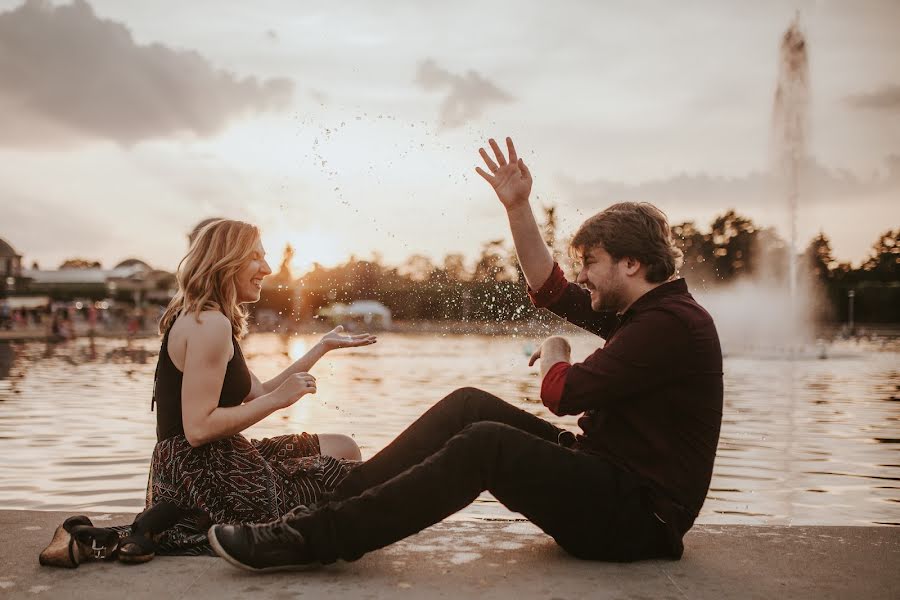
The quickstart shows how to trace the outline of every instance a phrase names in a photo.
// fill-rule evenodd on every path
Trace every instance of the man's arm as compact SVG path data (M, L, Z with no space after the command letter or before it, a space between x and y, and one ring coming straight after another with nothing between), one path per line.
M573 364L562 373L563 381L554 405L551 409L556 415L575 415L593 409L601 409L668 380L683 369L684 357L690 355L694 350L691 337L686 324L674 315L664 310L651 310L640 314L605 347L596 351L582 362ZM547 404L547 399L542 396L542 400Z
M548 309L572 323L606 339L616 320L614 315L596 313L591 308L589 293L578 286L567 282L552 256L543 239L529 202L532 185L532 175L522 159L518 157L511 138L506 138L509 157L508 162L495 140L490 139L489 143L496 158L496 163L482 147L478 150L490 173L477 166L476 171L491 185L506 211L518 259L529 288L529 294L536 307Z
M558 363L571 363L571 349L570 345L566 339L560 336L553 336L546 339L531 356L529 360L529 366L533 366L536 361L540 360L540 367L539 365L542 381L554 365Z
M529 202L529 198L532 186L532 178L530 172L522 159L518 157L511 138L506 138L509 157L508 162L495 140L490 139L489 143L497 160L496 164L484 149L480 147L479 152L491 174L478 167L475 171L490 183L506 211L518 259L529 287L534 290L540 289L547 280L553 269L554 261L543 239Z
M544 341L533 354L529 361L529 366L533 365L535 361L540 360L541 384L540 396L543 404L555 414L559 414L559 405L565 383L567 373L571 365L571 347L566 339L558 336L552 336Z
M609 339L611 332L618 323L618 319L614 311L594 311L591 305L590 295L587 290L576 284L567 281L560 267L554 263L551 273L541 288L537 290L529 288L528 295L533 305L538 308L544 308L565 319L571 323L599 336L605 339Z

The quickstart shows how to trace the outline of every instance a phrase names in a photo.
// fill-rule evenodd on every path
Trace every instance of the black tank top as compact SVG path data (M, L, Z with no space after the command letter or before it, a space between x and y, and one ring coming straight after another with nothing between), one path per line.
M157 407L157 440L162 441L169 438L184 434L182 415L182 386L183 374L173 363L168 352L168 337L171 330L171 324L163 337L156 370L153 396L151 402L151 412L155 403ZM228 362L218 405L220 407L231 407L240 405L251 389L251 376L237 340L233 337L234 357Z

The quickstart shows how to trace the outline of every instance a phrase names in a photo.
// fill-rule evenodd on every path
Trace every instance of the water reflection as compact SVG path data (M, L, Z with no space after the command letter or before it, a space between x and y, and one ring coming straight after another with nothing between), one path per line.
M9 378L16 357L14 348L8 343L0 342L0 380L4 380Z
M709 523L832 524L900 523L900 466L898 440L900 372L897 346L850 344L835 349L830 360L777 361L741 356L727 357L725 417L712 485L699 521ZM119 511L141 507L155 428L148 404L159 340L97 340L77 339L59 344L28 343L0 344L0 455L13 458L0 462L0 506L6 508ZM375 346L330 354L312 370L319 382L318 393L263 421L248 432L254 438L295 431L340 432L353 435L367 457L377 451L437 400L459 386L476 385L546 419L575 430L575 417L556 418L540 404L538 372L527 367L527 356L538 340L520 337L383 335ZM311 336L289 338L266 334L251 336L243 345L250 364L261 378L268 378L304 354L318 338ZM513 517L486 494L462 515L481 518ZM572 339L576 359L594 350L592 337Z

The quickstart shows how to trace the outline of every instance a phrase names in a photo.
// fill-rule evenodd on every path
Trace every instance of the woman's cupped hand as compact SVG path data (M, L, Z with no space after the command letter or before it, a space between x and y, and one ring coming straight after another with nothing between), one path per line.
M377 339L375 335L367 333L353 335L345 334L343 326L339 326L327 333L323 337L319 342L326 351L336 350L334 349L357 347L370 345L376 343Z

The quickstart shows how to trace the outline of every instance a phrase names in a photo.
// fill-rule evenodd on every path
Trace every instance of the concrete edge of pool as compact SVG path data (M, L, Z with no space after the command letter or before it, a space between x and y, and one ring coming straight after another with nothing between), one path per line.
M446 521L386 549L372 553L353 563L340 563L314 571L257 575L238 571L215 557L159 557L147 565L128 566L117 563L88 563L71 570L40 567L36 556L49 540L56 526L70 513L0 509L0 598L66 597L71 598L213 598L221 600L251 596L272 598L315 597L364 598L456 598L475 595L480 598L823 598L896 598L900 583L900 527L699 525L687 535L685 556L679 561L650 561L628 564L612 564L581 561L567 555L530 523ZM133 515L92 514L97 525L129 523Z

